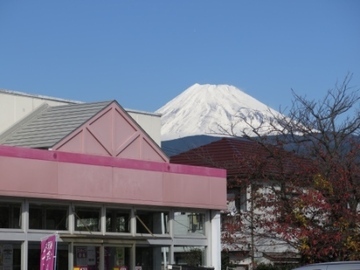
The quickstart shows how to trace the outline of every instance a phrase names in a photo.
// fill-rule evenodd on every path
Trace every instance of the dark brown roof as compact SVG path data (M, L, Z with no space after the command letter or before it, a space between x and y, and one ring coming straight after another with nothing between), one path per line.
M269 176L290 175L304 172L304 166L309 167L309 161L303 159L292 152L286 151L282 148L271 145L263 145L258 142L243 139L229 138L221 138L223 139L199 147L174 156L170 158L170 162L173 163L220 168L223 168L227 170L228 177L233 177L249 175L261 177L265 175Z

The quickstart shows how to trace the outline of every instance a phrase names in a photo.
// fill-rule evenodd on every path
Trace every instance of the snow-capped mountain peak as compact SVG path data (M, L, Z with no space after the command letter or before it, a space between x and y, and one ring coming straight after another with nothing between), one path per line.
M160 108L155 112L162 115L161 119L162 123L161 135L163 141L176 139L189 136L200 135L225 136L224 130L229 131L232 129L234 133L240 135L243 130L250 127L243 120L250 121L252 125L256 125L268 118L270 119L273 115L278 113L249 95L234 86L228 85L194 84L179 95Z

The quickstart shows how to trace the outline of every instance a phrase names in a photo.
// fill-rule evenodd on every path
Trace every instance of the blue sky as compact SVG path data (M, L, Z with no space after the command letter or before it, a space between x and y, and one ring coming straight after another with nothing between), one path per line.
M225 84L234 85L274 109L290 106L292 98L291 89L301 95L316 99L320 98L349 72L353 73L352 86L360 88L360 1L354 0L292 0L253 1L233 0L185 0L181 1L161 0L108 0L104 1L86 0L63 0L59 1L39 0L1 0L0 8L0 88L79 101L99 101L116 99L124 108L153 112L195 83Z

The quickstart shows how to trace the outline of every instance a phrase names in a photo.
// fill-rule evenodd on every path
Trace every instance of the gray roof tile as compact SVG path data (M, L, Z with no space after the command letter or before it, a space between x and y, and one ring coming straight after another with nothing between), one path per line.
M43 106L20 122L4 133L0 137L0 143L6 145L18 146L34 148L50 148L85 123L103 109L114 101L104 101L106 102L85 103L56 106L51 107L47 106Z

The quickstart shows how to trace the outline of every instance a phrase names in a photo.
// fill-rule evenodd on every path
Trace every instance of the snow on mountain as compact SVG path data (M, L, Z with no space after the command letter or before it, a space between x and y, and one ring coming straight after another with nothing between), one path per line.
M258 126L262 122L269 122L271 118L279 113L234 86L226 85L194 84L179 95L160 108L155 112L162 115L161 119L162 125L161 133L162 141L172 140L195 135L225 136L224 130L229 132L231 130L240 137L243 130L251 134L251 130L245 122L249 122L254 126Z

